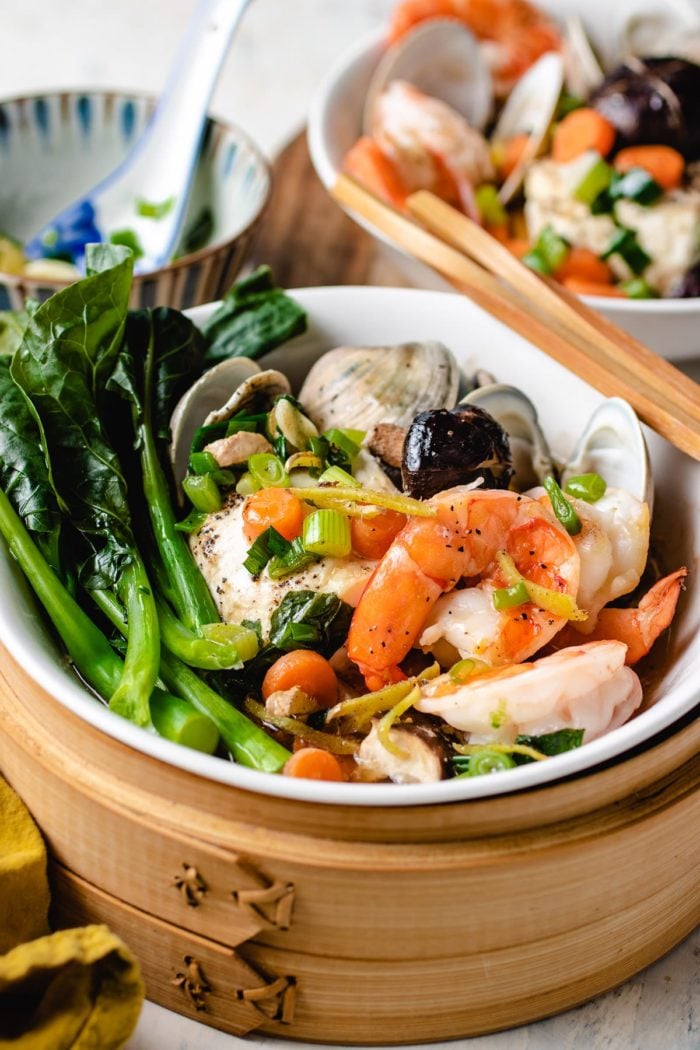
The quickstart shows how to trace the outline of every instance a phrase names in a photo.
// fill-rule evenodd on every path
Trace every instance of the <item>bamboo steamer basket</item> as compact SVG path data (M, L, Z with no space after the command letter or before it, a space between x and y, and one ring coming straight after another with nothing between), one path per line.
M406 1043L472 1036L521 1024L570 1008L616 985L664 954L692 930L700 917L700 720L691 717L626 758L564 782L490 799L417 807L337 807L259 795L202 778L156 760L102 734L52 699L5 653L0 678L0 768L33 813L47 840L57 925L106 922L132 946L142 963L149 999L236 1035L257 1031L312 1041L373 1044Z

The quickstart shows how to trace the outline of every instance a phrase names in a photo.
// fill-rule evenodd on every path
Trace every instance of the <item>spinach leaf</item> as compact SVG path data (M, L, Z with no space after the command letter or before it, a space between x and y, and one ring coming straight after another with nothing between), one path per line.
M179 311L164 307L151 310L133 311L128 315L124 342L113 373L108 383L108 389L118 393L130 402L140 420L147 413L151 416L155 437L167 443L170 439L169 421L176 404L202 372L205 347L203 336L197 327Z
M237 284L228 292L220 306L204 326L203 331L207 344L206 361L208 366L231 356L246 356L254 359L306 330L306 314L298 304L275 285L269 267L263 266Z
M89 586L114 585L131 556L130 518L124 481L118 459L106 436L98 413L107 380L115 362L124 329L131 284L132 255L121 248L117 265L96 273L52 296L30 316L21 345L12 359L10 374L26 395L44 447L50 480L62 510L68 513L77 529L90 540L95 552L94 567L88 561L85 570Z
M309 590L289 591L272 615L269 637L254 659L248 662L242 671L227 672L217 679L220 688L227 691L239 689L259 690L262 677L274 661L285 652L302 648L313 648L328 657L344 642L348 632L353 609L335 594L314 592ZM259 622L245 620L243 624L259 631Z
M517 736L515 743L531 747L548 756L554 756L582 746L585 729L563 729L551 733L534 736L522 734ZM511 756L518 765L536 761L528 756L515 753Z
M0 311L0 355L10 355L14 353L21 343L28 320L29 314L24 310L19 311Z
M25 396L10 375L10 357L2 357L0 361L0 485L28 530L34 534L46 558L55 570L59 569L59 539L61 524L61 514L56 495L52 486L40 441L40 432Z

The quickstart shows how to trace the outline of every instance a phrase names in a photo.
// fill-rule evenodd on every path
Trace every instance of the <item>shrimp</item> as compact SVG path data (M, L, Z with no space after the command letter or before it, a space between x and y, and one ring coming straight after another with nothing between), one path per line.
M473 186L495 177L488 144L481 133L470 126L462 116L444 102L426 95L405 81L396 80L377 98L372 115L370 131L372 140L392 166L398 181L407 194L419 189L428 189L442 198L458 205L468 214L478 218Z
M649 652L656 639L671 624L687 569L682 567L656 582L639 602L639 607L621 608L604 608L598 616L595 628L587 637L592 640L609 639L619 640L627 645L626 664L633 665ZM565 627L556 637L553 643L557 648L574 644L578 633L572 624Z
M389 43L393 45L422 21L438 18L453 18L463 23L479 40L486 41L485 56L491 68L497 98L504 98L520 76L545 52L562 50L561 35L551 20L540 10L525 0L404 0L394 9L389 30Z
M488 672L464 683L455 682L449 675L443 675L421 686L421 697L415 706L420 712L438 716L455 728L470 733L470 743L494 742L513 743L518 734L540 735L568 728L584 729L586 743L625 723L642 702L642 688L639 678L625 663L626 646L622 642L605 640L570 647L534 661Z
M576 604L587 613L586 619L576 623L576 628L580 633L591 636L596 626L601 609L610 602L632 591L639 583L647 561L650 535L650 518L648 505L623 489L608 487L602 498L592 504L567 495L581 521L582 529L573 538L581 560L580 581ZM537 497L544 506L549 506L549 498L540 487L527 493Z
M537 501L508 490L476 490L458 487L437 494L429 502L437 511L435 518L413 518L402 528L372 574L353 615L348 638L348 655L360 667L371 690L404 677L398 666L418 640L427 648L424 630L440 597L465 579L475 584L446 598L471 594L480 612L460 626L466 650L493 666L515 663L528 658L559 631L566 620L529 602L499 611L493 606L493 591L507 585L495 556L502 550L511 556L519 572L532 582L575 597L579 583L579 558L572 540L550 511Z

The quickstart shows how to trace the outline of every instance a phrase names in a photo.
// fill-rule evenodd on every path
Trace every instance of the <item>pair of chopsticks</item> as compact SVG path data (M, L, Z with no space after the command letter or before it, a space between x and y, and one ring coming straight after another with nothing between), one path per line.
M341 174L330 191L334 199L370 223L389 240L441 274L455 288L606 395L622 397L632 405L640 419L687 454L700 461L700 387L664 359L594 311L553 280L535 274L478 224L429 192L420 190L406 200L411 218L384 203L350 177Z

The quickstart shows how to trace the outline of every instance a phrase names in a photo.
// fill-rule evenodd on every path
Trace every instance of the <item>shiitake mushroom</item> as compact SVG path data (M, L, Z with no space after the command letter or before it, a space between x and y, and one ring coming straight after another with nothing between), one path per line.
M697 263L689 269L672 288L669 297L674 298L687 298L700 297L700 263Z
M403 490L415 498L427 499L436 493L457 485L466 484L481 478L485 488L507 488L513 473L511 454L507 434L490 414L476 405L460 404L451 410L439 409L419 413L409 427L404 444L401 473Z
M645 59L630 58L610 72L591 97L590 104L617 128L617 148L640 145L668 145L678 150L689 160L696 159L700 154L700 65L679 57L650 57Z

